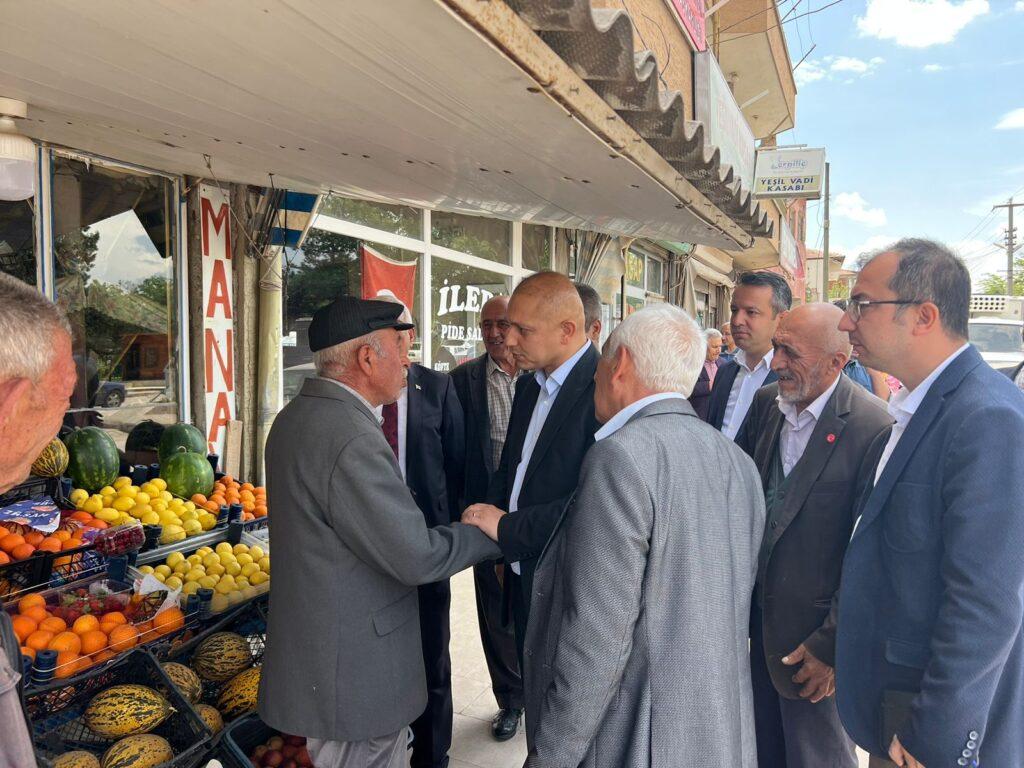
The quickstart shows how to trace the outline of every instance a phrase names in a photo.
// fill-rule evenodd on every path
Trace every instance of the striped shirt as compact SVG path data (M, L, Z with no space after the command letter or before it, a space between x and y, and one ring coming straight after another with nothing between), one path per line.
M493 466L496 470L500 462L501 454L504 445L515 392L515 384L521 372L517 370L514 374L508 375L488 354L486 366L486 378L487 398Z

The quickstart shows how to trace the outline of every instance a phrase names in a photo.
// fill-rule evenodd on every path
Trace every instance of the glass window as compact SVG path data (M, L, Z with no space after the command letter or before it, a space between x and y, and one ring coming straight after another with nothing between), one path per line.
M35 246L33 200L10 202L0 200L0 270L32 285L37 283L37 274L34 245Z
M644 257L630 250L626 252L626 258L625 273L627 285L643 289L644 287Z
M144 455L128 455L128 461L143 461L160 425L178 421L178 354L174 284L176 205L173 182L161 176L140 174L57 156L53 165L53 239L57 301L67 312L72 328L73 355L78 369L78 381L65 424L77 426L96 425L107 429L120 449L139 450Z
M432 305L433 317L431 322L433 369L443 371L451 371L459 364L482 354L484 349L479 326L479 313L488 299L495 295L508 295L511 291L511 278L494 272L460 264L443 258L436 257L432 260L431 277Z
M664 292L663 277L663 271L664 263L658 259L648 258L646 264L646 290L651 293L662 295Z
M365 226L395 234L422 240L422 212L418 209L410 206L386 204L364 200L354 199L331 195L322 201L319 213Z
M481 217L436 211L431 214L432 243L502 264L511 264L511 222Z
M312 228L301 249L286 253L283 359L284 373L284 399L287 403L298 393L304 379L314 374L312 355L308 346L308 327L314 311L341 295L363 296L364 283L375 294L382 289L389 290L401 299L408 292L410 283L413 294L413 316L419 328L421 315L419 285L420 254L373 243L364 243L354 238ZM421 360L421 342L417 336L409 356L414 361Z
M529 224L523 224L522 265L525 269L536 271L547 270L551 268L551 240L549 227Z

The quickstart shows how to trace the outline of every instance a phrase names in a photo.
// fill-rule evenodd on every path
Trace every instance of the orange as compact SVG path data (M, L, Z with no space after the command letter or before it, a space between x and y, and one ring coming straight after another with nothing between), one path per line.
M111 650L120 652L134 647L137 643L139 634L135 627L126 624L114 628L109 635L110 646Z
M159 636L159 632L153 627L153 621L146 621L135 626L135 627L139 634L139 642L149 642L155 639Z
M17 606L18 612L23 614L28 608L35 607L46 607L46 602L44 596L37 594L30 594L19 599Z
M71 531L67 530L59 530L53 534L52 533L52 537L60 542L63 542L69 539L72 535Z
M246 491L253 491L254 489L254 485L248 482L246 482L241 484L241 490Z
M83 511L76 511L70 515L70 519L85 523L90 521L94 518L90 513Z
M233 476L226 474L221 478L220 482L226 485L232 484L235 482Z
M21 615L29 617L38 624L50 616L44 607L38 605L34 605L24 610Z
M218 507L226 505L226 499L222 494L216 493L211 495L209 499L209 503L216 504Z
M85 614L76 619L71 630L79 635L83 635L89 632L99 630L100 621L93 615L89 614Z
M43 620L39 624L39 629L51 632L51 633L56 634L64 632L67 628L66 622L61 618L51 616Z
M33 530L24 535L25 542L38 547L39 543L42 542L45 537L43 533Z
M253 511L254 517L259 518L268 516L268 508L264 505L256 505Z
M84 542L80 538L72 537L65 540L62 544L61 549L64 550L74 549L79 547L84 546Z
M16 548L26 543L24 537L19 534L10 533L0 537L0 549L10 554Z
M108 528L108 523L98 519L94 519L84 524L88 527L99 529L104 529Z
M38 629L38 623L33 618L23 615L19 615L12 618L12 622L14 630L19 642L24 643L27 638Z
M46 649L48 645L53 638L53 633L43 630L37 630L28 635L24 642L25 646L37 651Z
M202 494L197 493L192 496L190 500L198 506L202 506L206 504L207 500L206 496Z
M215 514L219 512L219 505L214 501L208 501L204 507L207 511Z
M112 611L104 614L100 619L100 623L108 623L127 624L127 619L121 611Z
M73 632L65 631L57 634L52 638L48 645L48 650L55 650L60 652L67 651L73 652L77 654L81 651L82 645L81 638Z
M8 554L0 549L0 565L4 565L9 564L11 560Z
M99 664L117 657L118 653L109 649L105 649L94 656L94 664Z
M77 652L69 651L60 651L57 656L57 664L54 677L60 679L66 678L75 674L81 667L81 660Z
M60 552L62 543L60 539L52 536L44 538L37 546L38 551L54 552Z
M172 607L157 614L154 618L152 623L158 634L163 635L176 631L184 627L185 623L185 617L183 612L177 607Z
M20 647L20 652L22 656L27 656L34 661L36 656L36 652L34 649L23 646Z
M10 553L14 560L24 560L32 556L36 550L32 545L25 543L13 548Z
M106 648L108 644L108 639L106 634L98 629L84 632L81 636L81 654L94 654Z

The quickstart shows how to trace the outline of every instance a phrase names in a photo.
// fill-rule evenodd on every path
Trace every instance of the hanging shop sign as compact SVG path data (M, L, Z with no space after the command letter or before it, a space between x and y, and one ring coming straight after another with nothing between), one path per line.
M822 183L825 163L825 148L805 149L787 149L769 148L758 150L756 158L754 196L760 198L820 199Z
M414 304L417 261L401 262L388 258L369 246L361 243L360 248L362 298L371 299L390 295L400 300L411 312Z
M707 48L706 41L705 9L703 0L671 0L672 5L676 12L696 51L703 51Z
M200 204L203 295L203 343L205 407L206 419L205 428L209 451L222 457L228 422L235 418L235 404L231 221L228 194L218 187L201 183L199 196Z
M753 187L755 156L755 137L734 96L716 59L709 50L694 55L695 109L697 118L706 127L708 142L719 149L722 164L730 165L746 190Z

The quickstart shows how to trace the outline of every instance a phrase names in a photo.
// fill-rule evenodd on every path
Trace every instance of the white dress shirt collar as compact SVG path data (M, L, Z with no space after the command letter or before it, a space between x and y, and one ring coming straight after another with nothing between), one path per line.
M535 376L536 380L542 389L546 390L549 395L551 395L558 391L568 377L575 366L584 355L591 345L590 339L587 339L577 352L548 376L541 370L536 371Z
M766 368L770 367L774 354L774 348L770 348L766 354L761 358L753 368L750 368L747 361L747 356L744 350L737 350L733 359L743 368L752 373L763 367Z
M338 386L352 394L374 417L379 423L383 423L381 413L382 407L374 408L366 399L363 395L348 385L338 380L322 376L317 376L316 378L329 382Z
M777 398L778 407L789 424L794 427L799 427L801 422L806 423L806 418L811 418L816 422L820 417L827 403L838 386L839 382L839 375L834 382L818 397L799 413L795 404L783 400L781 394Z
M969 343L965 343L935 368L928 377L912 390L902 389L892 397L888 405L888 412L900 426L904 427L908 423L927 395L931 387L939 377L953 362L960 355L970 347Z
M647 406L653 403L669 399L686 399L678 392L666 392L650 395L640 399L622 409L617 413L594 434L595 441L600 441L611 436L624 426L634 415Z

